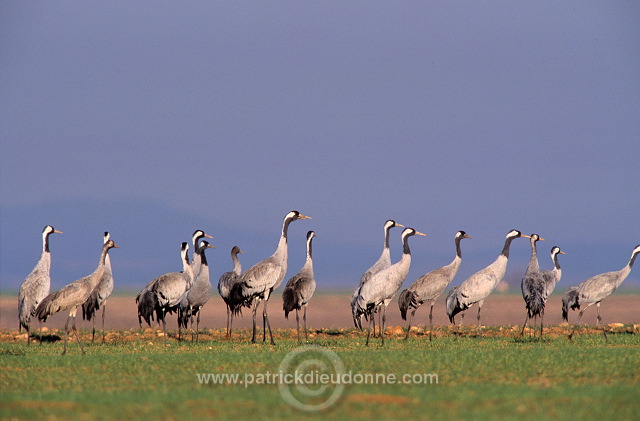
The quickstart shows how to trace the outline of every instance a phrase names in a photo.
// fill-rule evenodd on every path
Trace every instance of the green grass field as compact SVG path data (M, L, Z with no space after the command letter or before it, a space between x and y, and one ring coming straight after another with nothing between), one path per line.
M69 342L68 355L61 356L62 343L58 341L31 344L0 342L0 419L161 419L320 419L353 419L367 417L378 419L448 419L452 418L507 419L561 418L566 419L637 419L640 409L640 336L632 333L610 333L606 344L600 332L582 333L571 343L562 334L543 339L486 333L484 337L441 335L430 344L426 335L415 336L406 341L391 335L382 349L377 338L366 348L363 335L352 331L322 331L315 334L312 343L323 348L299 355L293 365L322 372L321 367L332 367L323 350L334 351L343 365L342 374L352 373L351 383L356 383L357 375L378 376L378 384L346 384L343 390L336 392L336 385L313 386L303 389L288 386L295 400L305 405L313 405L327 400L330 393L336 393L337 401L322 411L302 411L282 396L278 384L201 384L197 374L239 374L239 379L256 379L265 373L278 373L284 358L298 347L294 330L279 330L276 334L277 346L247 343L248 331L239 332L234 341L208 339L198 343L169 339L165 347L162 337L153 334L126 341L139 330L117 332L108 345L85 344L87 355L81 355L76 341ZM426 384L382 384L380 376L388 374L396 376L434 374ZM84 331L83 341L90 337Z

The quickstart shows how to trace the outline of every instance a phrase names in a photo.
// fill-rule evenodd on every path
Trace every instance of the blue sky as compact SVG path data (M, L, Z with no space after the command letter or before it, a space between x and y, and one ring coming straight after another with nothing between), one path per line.
M428 238L412 238L413 264L406 286L424 272L448 263L453 257L453 234L461 228L474 238L463 243L463 263L454 285L495 259L510 228L547 238L539 247L541 267L550 268L547 252L554 244L564 248L562 290L594 274L622 268L640 239L640 165L640 4L636 2L360 2L106 2L4 2L0 19L0 288L15 290L39 258L41 228L48 223L65 233L52 239L52 286L53 290L94 270L105 229L122 248L111 253L117 281L123 288L137 290L158 274L180 269L179 246L198 227L214 235L215 250L209 250L213 279L231 268L230 247L240 245L245 268L274 252L283 216L294 208L314 218L291 226L289 277L303 265L305 232L315 229L315 270L319 285L352 288L381 252L383 223L389 217L428 234ZM516 286L530 256L529 245L523 240L513 244L508 276ZM400 257L400 231L392 231L393 260ZM640 273L636 267L626 282L637 286Z

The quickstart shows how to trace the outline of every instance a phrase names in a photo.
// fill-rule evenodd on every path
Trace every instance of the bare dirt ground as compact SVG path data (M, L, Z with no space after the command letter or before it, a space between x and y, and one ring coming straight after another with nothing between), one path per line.
M307 313L307 326L311 329L347 329L353 327L350 305L350 293L317 293L310 302ZM506 326L521 325L525 316L524 302L521 296L513 294L494 294L487 298L481 312L482 324L486 326ZM601 303L601 315L605 324L640 324L640 294L614 294ZM137 309L134 296L113 296L107 301L105 329L127 329L138 328ZM226 305L216 293L203 309L200 324L200 329L224 329L226 325ZM18 330L17 310L17 297L5 295L0 297L0 329L7 331ZM289 321L284 318L281 295L276 294L271 297L268 306L269 318L273 329L295 328L295 313L289 314ZM561 325L561 296L550 296L545 315L545 325ZM440 297L434 308L433 326L445 327L450 324L445 313L444 297ZM401 319L397 303L394 299L387 309L387 326L399 326L406 327L406 322ZM61 312L49 318L44 326L50 329L63 329L68 313ZM424 305L417 311L413 324L421 328L428 326L429 306ZM252 327L251 310L245 309L242 316L234 321L234 328L244 329ZM596 309L593 305L585 313L582 319L583 324L596 325ZM476 324L477 306L473 306L466 313L464 325ZM77 317L77 328L91 328L91 322L83 321L80 310ZM177 329L176 317L171 315L168 319L167 329ZM577 312L570 312L570 322L574 323L577 318ZM258 312L259 327L262 325L262 305ZM101 323L101 311L97 321L97 328ZM37 321L32 326L37 329Z

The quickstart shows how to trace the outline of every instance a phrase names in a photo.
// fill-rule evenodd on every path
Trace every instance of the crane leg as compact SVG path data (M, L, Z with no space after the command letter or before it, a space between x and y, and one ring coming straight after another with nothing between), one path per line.
M306 323L306 313L307 307L305 303L304 308L303 319L305 338L305 340L308 344L308 333Z
M196 342L199 342L199 329L200 313L200 309L197 314L196 325Z
M462 332L463 322L465 313L463 310L460 315L460 322L458 325L457 333L456 334L456 339L460 336L462 336Z
M232 337L232 324L234 315L231 311L229 322L229 331L228 338L231 339Z
M256 319L257 311L259 303L259 300L256 300L256 303L254 304L253 313L253 326L252 343L256 343Z
M299 344L301 343L300 334L300 327L299 318L298 309L296 309L296 315L297 333L298 342Z
M65 355L67 350L67 339L69 331L69 324L71 317L71 315L69 315L67 320L65 324L65 335L63 345L63 350L62 355Z
M543 325L544 313L541 313L541 319L540 334L540 338L542 338L543 334Z
M600 303L597 303L597 321L600 325L602 329L606 343L608 340L605 328L602 322L602 320L600 314Z
M574 334L580 322L580 320L583 314L587 307L586 308L581 311L580 311L577 322L576 323L571 333L569 334L568 339L571 341Z
M102 331L103 335L102 342L104 345L106 341L105 338L105 318L106 306L106 302L103 303L102 322Z
M529 315L527 314L525 318L525 320L523 324L522 331L521 329L520 336L522 337L524 335L524 331L526 327L527 323L529 319Z
M230 309L228 303L227 305L227 319L226 334L226 338L229 339L230 337Z
M369 328L371 328L372 323L373 325L373 336L375 339L376 335L376 321L375 316L376 314L376 310L375 307L371 313L371 317L373 317L373 320L369 320Z
M371 332L373 320L374 313L372 311L369 318L369 327L367 331L366 346L370 345L369 344L369 340Z
M409 322L407 327L407 331L405 336L405 340L408 340L410 332L411 326L412 321L414 316L417 309L413 309L409 317Z
M370 322L370 326L372 324L373 332L373 336L375 339L376 335L376 329L375 316L377 312L377 308L374 308L371 315L372 319Z
M90 342L94 343L95 337L95 312L92 317L92 341Z
M74 332L78 343L84 356L85 352L84 350L78 334L75 321L76 321L76 317L74 313L73 318L72 325L72 329Z
M386 306L382 304L381 326L380 324L381 345L384 346L384 334L386 318Z
M478 329L480 332L480 336L482 336L481 317L481 310L483 302L484 301L480 301L478 306L477 321L478 325Z
M163 334L164 343L166 346L167 342L167 338L166 340L167 335L166 330L165 309L163 307L161 312L162 316Z
M269 320L268 319L267 306L268 298L266 298L264 302L263 311L263 321L268 329L270 337L271 343L271 345L275 345ZM263 342L267 341L266 340L266 333L265 333Z
M429 341L432 342L433 323L433 313L434 301L431 302L431 303L429 315Z

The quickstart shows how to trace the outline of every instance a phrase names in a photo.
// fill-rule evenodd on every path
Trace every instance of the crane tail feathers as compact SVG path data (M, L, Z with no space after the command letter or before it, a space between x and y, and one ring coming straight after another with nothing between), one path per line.
M544 313L545 306L544 293L544 284L535 284L530 288L529 293L525 298L525 302L528 315L529 318L531 318L545 314Z
M285 288L282 294L283 302L283 308L285 315L285 319L288 319L288 314L294 310L299 308L296 292L291 288Z
M406 315L408 310L412 304L414 300L414 295L409 289L405 289L399 294L398 302L402 319L406 321Z
M564 321L568 322L568 317L569 309L573 310L577 309L579 310L580 308L578 291L576 287L573 287L566 291L562 298L562 317Z
M466 310L469 307L460 302L458 295L459 287L453 287L448 294L446 300L446 312L448 316L451 323L454 323L454 319L456 315L462 311Z
M96 296L92 294L82 305L82 314L83 320L91 321L95 314L99 309L99 305L98 300Z

